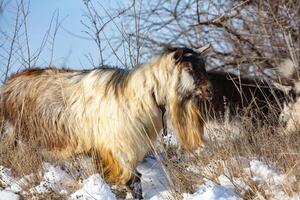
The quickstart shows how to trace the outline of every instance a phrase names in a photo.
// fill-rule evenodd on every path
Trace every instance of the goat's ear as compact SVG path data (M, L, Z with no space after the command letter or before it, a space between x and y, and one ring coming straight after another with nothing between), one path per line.
M174 58L175 63L178 63L182 61L184 54L184 50L180 48L176 49L176 50L173 55L173 60Z
M201 54L208 50L208 48L209 50L211 46L210 43L207 44L199 48L194 49L194 51L200 54Z

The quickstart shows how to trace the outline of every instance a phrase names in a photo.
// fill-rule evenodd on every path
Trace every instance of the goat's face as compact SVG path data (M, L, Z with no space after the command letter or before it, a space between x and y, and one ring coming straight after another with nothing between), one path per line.
M202 100L209 100L212 95L212 88L207 75L205 68L205 62L201 56L201 52L194 50L186 48L175 48L171 54L170 53L173 65L173 80L175 80L174 86L175 86L176 93L184 99L195 98Z

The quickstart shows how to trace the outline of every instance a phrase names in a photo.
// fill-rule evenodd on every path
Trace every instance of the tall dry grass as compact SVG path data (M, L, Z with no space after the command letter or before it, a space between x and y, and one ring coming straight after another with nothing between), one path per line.
M207 142L205 148L201 152L190 155L184 152L178 153L175 146L170 146L165 149L167 159L166 163L174 181L175 190L181 193L183 191L192 193L196 186L207 181L211 181L220 185L220 175L226 176L234 187L236 193L243 199L253 199L258 198L258 193L262 199L273 199L275 194L269 192L272 186L266 187L262 187L261 183L253 181L254 175L245 174L245 167L249 165L251 160L255 159L260 160L271 168L284 174L286 180L282 186L281 190L286 195L290 197L300 191L300 137L299 132L287 133L284 129L283 125L279 124L276 126L267 122L254 123L252 118L244 116L235 116L231 121L215 122L208 122L206 129ZM244 183L243 187L236 184L236 180L242 180ZM290 178L297 180L289 182Z

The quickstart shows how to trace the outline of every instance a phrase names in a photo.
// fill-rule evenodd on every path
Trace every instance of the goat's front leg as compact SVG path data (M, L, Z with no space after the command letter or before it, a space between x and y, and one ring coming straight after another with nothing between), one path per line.
M102 149L100 154L96 154L99 158L97 164L101 163L100 166L104 172L104 176L106 181L110 183L113 183L119 186L125 186L128 191L132 193L133 197L137 199L142 199L142 192L141 183L140 179L141 175L135 168L135 163L127 160L126 161L122 161L116 157L110 152L106 152L104 153L103 149Z

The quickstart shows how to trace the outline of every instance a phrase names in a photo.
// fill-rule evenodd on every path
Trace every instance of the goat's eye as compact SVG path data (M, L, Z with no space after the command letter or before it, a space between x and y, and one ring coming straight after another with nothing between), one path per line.
M193 71L193 69L190 63L187 63L187 64L184 68L185 71L189 73L192 73Z

